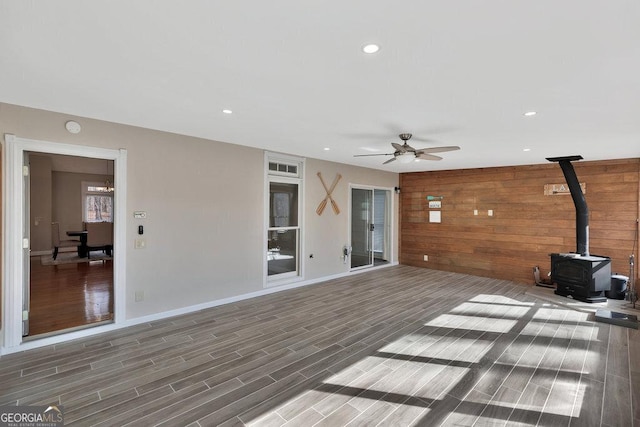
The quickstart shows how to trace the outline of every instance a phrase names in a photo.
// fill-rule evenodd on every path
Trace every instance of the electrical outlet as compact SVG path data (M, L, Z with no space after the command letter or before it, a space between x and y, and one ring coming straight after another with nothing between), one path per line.
M474 209L473 214L475 216L479 215L478 214L478 210L476 209Z
M488 216L493 216L494 212L494 211L490 209L490 210L487 211Z
M144 300L144 291L136 291L135 294L135 300L136 302L140 302Z
M139 239L135 239L135 249L142 249L146 248L146 240L141 238Z
M428 255L424 255L423 258L424 261L428 261L429 260L429 256Z

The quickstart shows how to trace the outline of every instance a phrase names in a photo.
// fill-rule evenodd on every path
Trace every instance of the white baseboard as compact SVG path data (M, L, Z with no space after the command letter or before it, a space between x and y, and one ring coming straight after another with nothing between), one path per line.
M30 256L37 256L50 255L52 254L52 250L46 250L42 251L32 251L30 252ZM61 250L58 252L62 252Z

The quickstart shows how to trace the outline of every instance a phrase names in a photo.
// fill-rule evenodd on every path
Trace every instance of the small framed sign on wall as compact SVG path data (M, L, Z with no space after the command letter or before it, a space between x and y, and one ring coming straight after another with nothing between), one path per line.
M570 195L570 190L568 185L566 183L562 184L544 184L544 195ZM580 183L580 187L583 194L586 194L586 183Z

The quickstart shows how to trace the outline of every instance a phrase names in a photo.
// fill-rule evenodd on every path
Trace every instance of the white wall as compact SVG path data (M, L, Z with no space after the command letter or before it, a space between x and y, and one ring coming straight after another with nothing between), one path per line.
M45 156L29 155L30 167L30 196L32 201L30 205L30 228L31 250L36 252L41 251L47 251L51 249L52 196L52 163L50 158Z
M39 110L0 103L0 134L10 133L23 138L115 149L124 147L127 151L127 239L131 245L127 252L126 291L126 318L131 319L263 290L264 241L264 154L262 150ZM372 185L390 188L398 185L398 174L390 173L307 158L305 174L305 233L304 262L305 280L312 280L348 272L349 266L342 263L340 256L342 246L348 242L348 183ZM335 215L329 204L321 217L314 211L326 193L316 175L320 170L328 186L337 172L343 177L333 195L341 210L341 215ZM139 225L144 225L147 248L132 249ZM82 132L74 136L65 130L64 123L71 118L81 123ZM394 235L394 262L397 262L397 208L396 204ZM137 220L133 218L133 211L147 211L147 219ZM144 302L134 302L135 291L144 291Z

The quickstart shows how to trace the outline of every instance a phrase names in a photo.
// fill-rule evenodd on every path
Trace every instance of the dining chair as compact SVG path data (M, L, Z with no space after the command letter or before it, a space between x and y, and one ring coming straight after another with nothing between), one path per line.
M62 240L60 239L59 222L52 222L51 226L52 234L53 255L53 259L56 260L59 250L59 248L64 247L77 247L81 244L80 240L72 239L68 239Z
M113 247L113 223L109 222L85 222L84 227L87 232L87 256L90 260L91 252L93 250L102 250L109 256L111 256Z

